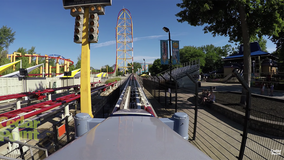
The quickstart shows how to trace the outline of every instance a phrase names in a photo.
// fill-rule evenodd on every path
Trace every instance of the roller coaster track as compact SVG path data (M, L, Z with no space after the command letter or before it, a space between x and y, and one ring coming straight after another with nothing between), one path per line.
M0 128L2 128L11 125L15 124L17 121L35 116L52 109L56 107L58 107L76 100L79 100L80 96L79 92L78 94L72 93L74 94L71 94L54 99L35 104L27 107L7 112L0 114L0 121L1 119ZM3 101L4 100L11 98L19 98L24 97L31 94L37 94L50 93L55 91L57 89L47 89L47 90L36 92L28 93L24 93L6 96L2 96L1 96ZM98 92L106 91L108 89L112 86L113 86L118 82L116 81L111 83L92 88L91 89L91 94ZM73 87L72 86L68 87L63 87L59 89L65 88L63 89ZM78 86L80 85L76 86L74 87L80 87Z
M127 111L131 110L135 110L140 114L144 112L145 115L150 115L156 117L158 117L157 116L152 106L149 102L142 88L138 82L135 76L132 73L132 76L131 74L125 83L127 83L126 84L112 112L112 115L116 115L127 114Z

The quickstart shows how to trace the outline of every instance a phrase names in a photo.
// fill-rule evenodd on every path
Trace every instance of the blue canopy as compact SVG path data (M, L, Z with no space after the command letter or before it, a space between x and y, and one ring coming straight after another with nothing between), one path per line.
M256 52L251 52L251 56L255 56L266 55L271 54L263 51L254 51ZM223 59L228 59L239 58L243 57L243 54L240 55L239 53L238 55L234 55L226 57Z

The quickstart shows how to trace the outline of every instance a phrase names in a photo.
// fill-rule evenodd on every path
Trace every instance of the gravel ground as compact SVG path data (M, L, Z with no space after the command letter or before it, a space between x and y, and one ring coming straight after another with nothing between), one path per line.
M284 104L283 102L275 101L267 99L260 97L251 96L251 115L259 118L271 120L284 122ZM217 92L215 93L216 97L216 102L232 108L240 111L245 112L245 110L240 104L241 94L224 92Z

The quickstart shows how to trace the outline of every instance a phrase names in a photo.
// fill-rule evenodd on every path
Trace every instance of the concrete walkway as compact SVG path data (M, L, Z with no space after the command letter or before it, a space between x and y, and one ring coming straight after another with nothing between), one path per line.
M193 135L194 109L195 106L189 100L194 96L192 92L193 86L187 86L191 91L185 90L179 90L178 95L178 112L184 112L188 114L190 119L189 130L189 142L193 144L198 148L209 156L213 159L237 159L241 145L242 138L243 126L227 118L223 115L209 108L203 107L198 107L198 118L196 138L195 140L192 140ZM281 156L276 156L271 154L271 149L275 149L284 150L284 140L275 138L268 137L264 137L260 134L256 132L250 130L248 136L247 145L243 159L283 159L283 152ZM146 96L154 108L158 116L163 118L167 117L171 117L174 113L175 109L174 108L175 104L174 93L172 96L172 105L164 107L164 100L161 99L161 104L145 89ZM217 91L241 91L241 86L238 84L229 84L211 83L203 82L201 88L209 89L210 86L215 86ZM284 98L283 93L279 92L275 93L275 97L280 98ZM254 94L260 91L257 89L252 89ZM162 98L164 96L164 92L160 92Z

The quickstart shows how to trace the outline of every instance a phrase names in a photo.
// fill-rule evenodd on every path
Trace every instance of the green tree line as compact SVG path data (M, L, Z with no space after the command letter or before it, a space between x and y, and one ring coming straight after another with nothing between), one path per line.
M180 64L179 65L195 60L199 60L201 68L200 72L203 73L207 73L218 70L222 70L223 68L223 63L222 59L227 56L238 54L240 43L236 43L236 45L234 46L227 44L221 47L219 46L214 46L213 44L201 46L200 47L194 46L185 46L179 50L180 56ZM165 70L169 69L169 65L161 65L160 59L156 59L153 64L149 69L150 73L153 75L160 73ZM267 52L266 47L266 45L267 41L261 37L260 38L256 37L252 37L250 41L251 42L255 42L256 40L259 44L262 50Z

